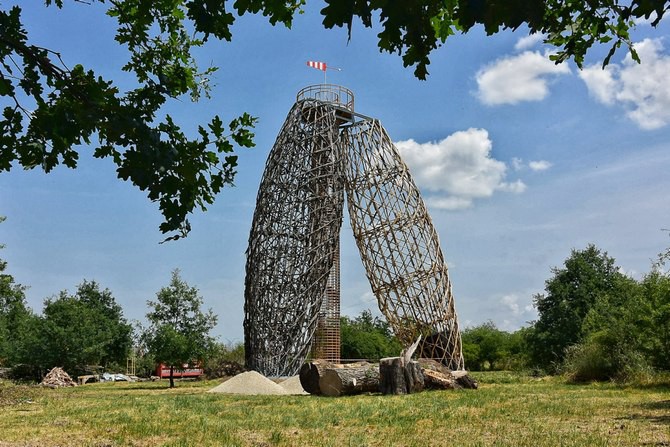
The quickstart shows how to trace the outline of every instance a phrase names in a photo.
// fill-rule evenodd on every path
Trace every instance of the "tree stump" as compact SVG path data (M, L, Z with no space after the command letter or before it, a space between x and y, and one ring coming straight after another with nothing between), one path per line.
M457 384L455 379L451 375L447 375L440 372L428 369L424 369L423 371L425 387L427 389L452 389L461 388Z
M418 362L412 361L407 362L401 357L385 358L380 360L380 391L384 394L408 394L422 391L424 388L424 376Z
M467 371L460 370L458 371L453 371L452 374L456 381L462 388L473 389L478 389L478 383L469 375Z
M325 369L319 381L320 394L333 397L347 395L359 394L367 392L375 392L379 391L379 366L369 364L364 366L348 367L337 367Z

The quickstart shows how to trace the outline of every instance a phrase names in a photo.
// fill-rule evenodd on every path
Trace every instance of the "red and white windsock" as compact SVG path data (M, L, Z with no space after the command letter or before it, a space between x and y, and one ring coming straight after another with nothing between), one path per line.
M322 62L308 61L307 64L309 67L324 71L324 73L327 69L327 67L326 63Z

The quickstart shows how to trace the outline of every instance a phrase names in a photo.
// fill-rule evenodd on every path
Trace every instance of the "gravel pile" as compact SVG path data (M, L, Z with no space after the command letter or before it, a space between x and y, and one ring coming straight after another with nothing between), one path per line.
M213 393L236 394L257 395L286 395L291 394L286 389L255 371L249 371L237 375L233 377L207 392Z
M61 368L55 367L46 375L41 383L42 386L46 386L52 388L76 386L76 382Z

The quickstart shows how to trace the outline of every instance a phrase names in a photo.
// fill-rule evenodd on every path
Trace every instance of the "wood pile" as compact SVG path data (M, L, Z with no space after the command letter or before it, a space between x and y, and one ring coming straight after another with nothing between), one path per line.
M67 387L73 386L77 386L76 382L60 367L54 367L44 378L40 385L52 388Z
M299 374L301 383L305 391L315 395L338 396L359 394L369 392L381 392L385 394L406 394L418 392L423 390L448 389L459 389L463 388L474 389L478 387L477 382L468 375L467 371L452 371L437 361L428 359L422 359L407 362L401 357L383 359L381 364L362 363L350 364L335 364L320 360L305 363L302 367Z

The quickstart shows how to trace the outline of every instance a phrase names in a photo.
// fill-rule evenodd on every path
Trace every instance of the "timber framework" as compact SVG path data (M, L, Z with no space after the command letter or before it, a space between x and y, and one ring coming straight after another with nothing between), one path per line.
M322 84L308 87L299 92L268 157L257 198L247 253L245 289L245 351L247 367L268 376L288 376L296 374L312 349L313 356L339 362L339 236L346 202L353 233L368 279L381 311L402 344L407 347L421 335L422 339L417 351L419 357L435 359L452 370L464 369L459 326L447 266L440 248L438 237L421 195L397 149L379 121L354 112L354 93L340 85Z

